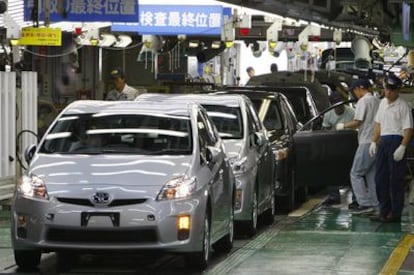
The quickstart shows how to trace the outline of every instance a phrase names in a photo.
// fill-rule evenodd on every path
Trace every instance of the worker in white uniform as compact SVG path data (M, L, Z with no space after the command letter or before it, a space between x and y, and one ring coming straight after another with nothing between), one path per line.
M116 69L115 69L110 72L110 76L112 80L114 85L114 89L110 90L106 96L106 100L116 101L123 100L135 100L139 93L136 89L130 86L126 83L125 76L122 70L118 68Z

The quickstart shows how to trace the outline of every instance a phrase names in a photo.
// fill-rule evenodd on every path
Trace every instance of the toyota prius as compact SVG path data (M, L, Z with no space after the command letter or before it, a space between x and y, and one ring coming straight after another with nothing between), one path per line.
M211 252L211 246L217 251L229 251L233 244L235 180L231 167L225 158L224 147L216 129L203 108L197 104L148 104L140 102L112 102L83 100L72 103L56 118L38 145L33 145L26 149L25 156L29 166L17 185L12 204L12 240L16 264L23 269L33 269L39 264L42 253L58 252L58 259L67 252L129 251L156 250L184 254L189 263L201 269L207 266Z

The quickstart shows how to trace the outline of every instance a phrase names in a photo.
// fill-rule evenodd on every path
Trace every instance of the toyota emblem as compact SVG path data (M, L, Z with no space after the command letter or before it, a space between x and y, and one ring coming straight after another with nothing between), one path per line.
M93 205L94 204L96 206L107 206L111 202L111 198L109 194L105 192L95 192L90 199Z

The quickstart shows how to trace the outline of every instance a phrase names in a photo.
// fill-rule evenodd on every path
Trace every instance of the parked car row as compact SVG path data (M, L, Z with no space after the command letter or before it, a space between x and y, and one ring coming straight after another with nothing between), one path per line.
M297 204L306 200L309 190L318 191L329 185L349 186L349 173L357 146L357 132L353 130L335 131L322 129L323 115L335 107L329 106L321 112L312 109L315 105L312 101L311 92L299 93L300 88L306 91L305 87L284 89L271 86L250 87L229 87L224 91L217 92L217 94L242 94L250 98L258 113L260 118L267 130L268 136L276 161L276 182L275 186L276 204L276 209L284 212L293 210ZM315 113L303 125L297 118L297 109L307 109L307 114ZM303 101L305 94L311 96ZM349 103L345 101L334 106ZM298 103L300 107L292 107Z
M349 171L357 144L356 131L349 130L341 131L321 129L323 115L336 106L326 106L326 94L313 92L309 86L298 84L288 87L279 87L266 77L266 85L243 87L229 87L225 89L194 94L142 94L134 101L77 101L67 106L57 117L46 131L39 143L26 149L25 158L29 166L16 188L12 206L12 240L16 264L23 269L33 269L39 264L42 253L58 252L58 259L65 259L69 253L108 250L122 251L153 250L184 254L188 264L203 270L208 264L212 250L226 252L232 249L235 229L249 236L256 234L259 219L267 224L273 224L275 210L290 211L306 199L309 189L318 189L330 184L347 185Z
M53 122L39 143L26 149L25 158L29 167L17 185L12 205L12 240L16 264L22 269L29 270L40 264L41 253L58 252L58 259L65 259L70 252L111 250L122 251L152 250L182 253L190 265L203 269L207 266L212 250L227 252L232 249L235 225L251 236L256 232L259 215L267 223L273 223L275 205L274 186L274 158L268 142L266 131L249 99L241 95L190 97L172 97L152 95L134 102L76 101L65 108Z

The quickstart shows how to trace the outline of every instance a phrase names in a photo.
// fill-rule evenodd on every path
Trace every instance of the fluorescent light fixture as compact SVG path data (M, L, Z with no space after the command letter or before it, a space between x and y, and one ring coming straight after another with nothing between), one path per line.
M189 46L188 44L189 48L197 48L199 45L199 41L195 40L191 40L190 42L189 40Z
M116 37L112 34L101 34L100 36L101 40L100 38L98 45L100 47L109 47L115 44L117 41Z
M211 48L214 49L219 49L221 46L221 41L213 41L211 44Z
M120 48L124 48L128 46L132 43L132 38L130 36L126 35L119 35L117 40L116 43L112 46L115 47Z

